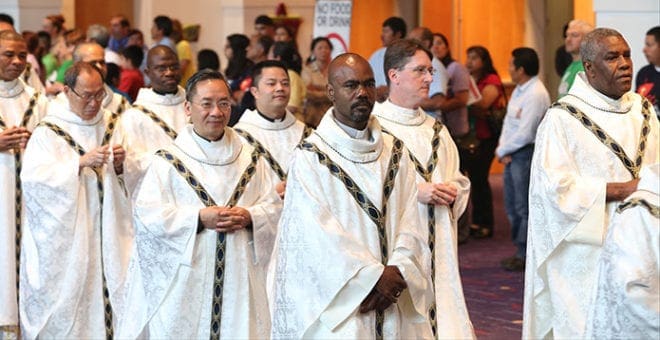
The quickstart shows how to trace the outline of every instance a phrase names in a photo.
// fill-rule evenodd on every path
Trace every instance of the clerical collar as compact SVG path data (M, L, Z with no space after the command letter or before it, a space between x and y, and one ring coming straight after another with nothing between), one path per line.
M360 130L356 129L346 125L337 120L333 111L333 115L332 117L339 127L348 135L352 138L355 139L368 141L372 139L371 138L369 131L368 126L364 128L366 129Z
M156 94L161 96L172 95L176 95L178 91L178 87L174 92L162 92L158 91L154 88L152 88L152 91Z
M272 123L277 122L283 122L286 117L286 113L283 115L281 119L277 119L271 118L262 113L260 110L256 109L254 110L263 118L268 121Z
M193 130L192 128L195 137L198 137L203 140L209 143L213 143L221 141L225 134L224 131L220 138L214 141L211 140L201 135L193 128Z
M18 78L10 81L6 81L0 80L0 97L5 98L9 98L14 97L23 92L24 88L23 84L22 84Z
M373 112L380 118L399 124L411 126L417 126L423 124L428 117L419 109L404 108L393 103L388 99L384 103L375 103Z

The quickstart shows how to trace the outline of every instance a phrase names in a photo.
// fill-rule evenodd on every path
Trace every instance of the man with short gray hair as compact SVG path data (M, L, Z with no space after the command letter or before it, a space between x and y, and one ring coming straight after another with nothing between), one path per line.
M88 43L89 42L95 42L101 46L104 50L105 56L105 61L108 63L113 63L119 66L121 61L117 52L114 51L108 47L110 36L108 29L104 26L98 24L90 25L86 33Z
M599 28L586 35L581 44L580 51L585 71L578 74L568 94L550 107L538 128L531 168L529 198L529 217L527 249L523 338L584 338L587 315L593 304L593 293L598 273L597 263L610 222L618 205L637 189L640 169L643 165L657 163L659 159L658 148L660 144L657 120L652 105L646 100L631 91L633 67L630 48L620 33L611 29Z

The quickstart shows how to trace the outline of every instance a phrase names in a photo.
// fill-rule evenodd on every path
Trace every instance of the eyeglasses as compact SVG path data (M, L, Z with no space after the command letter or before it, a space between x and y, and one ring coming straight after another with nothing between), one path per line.
M220 100L216 102L210 101L205 101L198 103L192 102L195 104L200 106L205 112L209 112L215 107L217 107L220 111L227 112L231 111L231 104L229 101L225 100Z
M158 65L153 67L154 70L159 73L164 73L169 70L173 72L176 72L180 70L180 66L177 62L176 64L168 65Z
M70 90L77 96L81 99L86 102L89 102L93 100L98 102L102 101L105 97L106 94L104 89L94 94L87 94L81 95L75 91L75 89L71 87Z
M412 71L417 76L423 76L427 73L432 76L435 74L435 70L433 67L417 66L418 67L411 68L407 68L403 67L402 69L407 69Z

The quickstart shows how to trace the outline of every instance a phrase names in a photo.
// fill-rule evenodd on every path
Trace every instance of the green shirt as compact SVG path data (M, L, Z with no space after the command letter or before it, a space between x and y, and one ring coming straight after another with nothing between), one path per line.
M573 83L578 72L584 71L583 65L581 60L573 61L568 67L564 73L561 80L558 90L558 98L562 97L568 93Z

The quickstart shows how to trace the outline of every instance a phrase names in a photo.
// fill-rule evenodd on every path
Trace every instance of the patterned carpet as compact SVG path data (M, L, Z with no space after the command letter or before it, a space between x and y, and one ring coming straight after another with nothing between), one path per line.
M493 192L493 196L495 215L495 230L493 238L476 240L472 239L459 247L459 254L460 268L467 305L478 339L521 339L522 320L524 276L522 272L509 272L501 269L499 264L500 260L514 254L515 250L510 238L510 227L504 211L502 175L495 174L490 176L490 181Z

